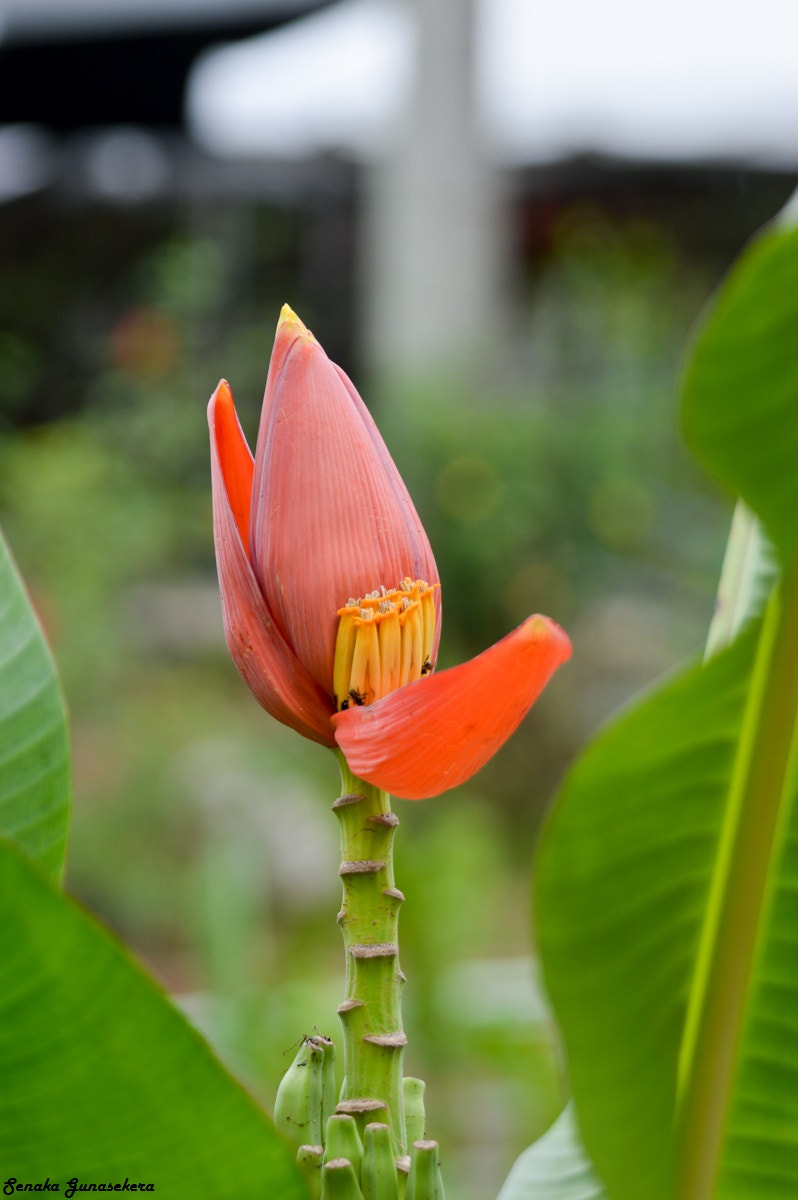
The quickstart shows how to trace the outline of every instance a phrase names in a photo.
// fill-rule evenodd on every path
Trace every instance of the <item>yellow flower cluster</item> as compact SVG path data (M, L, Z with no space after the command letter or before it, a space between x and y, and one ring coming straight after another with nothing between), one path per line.
M354 705L367 705L432 671L436 621L434 591L439 585L428 585L425 581L406 578L394 590L381 586L360 599L350 598L338 612L339 622L335 652L333 678L336 710L342 710Z

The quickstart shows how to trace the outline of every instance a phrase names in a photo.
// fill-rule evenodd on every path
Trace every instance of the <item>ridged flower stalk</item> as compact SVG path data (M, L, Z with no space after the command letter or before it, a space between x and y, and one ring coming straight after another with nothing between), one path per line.
M352 775L341 754L342 795L332 805L341 826L341 876L344 894L338 920L342 931L346 956L346 996L338 1010L343 1027L344 1081L338 1110L370 1121L388 1120L399 1155L405 1154L402 1066L406 1038L401 1020L401 992L405 977L400 969L398 945L398 913L404 898L395 885L393 866L393 841L398 819L391 811L389 795Z

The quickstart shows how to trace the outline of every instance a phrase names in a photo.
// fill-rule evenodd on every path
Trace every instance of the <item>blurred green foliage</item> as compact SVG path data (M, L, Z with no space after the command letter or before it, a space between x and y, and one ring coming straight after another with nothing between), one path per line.
M52 240L15 269L16 304L4 303L0 333L0 514L61 665L73 723L77 783L67 885L133 943L266 1104L298 1038L315 1027L333 1035L343 969L337 930L336 831L328 809L338 786L332 759L263 716L225 655L214 575L204 403L222 373L230 377L245 429L253 443L274 324L282 300L289 298L325 345L325 313L302 310L290 222L276 214L247 225L247 237L219 239L206 230L166 236L144 250L134 239L113 268L68 290L68 248ZM366 395L430 534L444 583L443 665L476 653L536 609L557 618L574 637L575 657L507 748L463 791L425 806L401 805L397 876L408 897L403 916L410 1071L426 1076L431 1129L447 1151L447 1178L458 1197L480 1197L554 1115L563 1095L557 1047L528 965L528 861L545 799L587 731L643 683L702 642L726 531L726 513L677 444L673 398L680 347L711 280L652 224L613 222L595 207L566 213L549 256L537 264L506 345L468 387L442 378L410 386L381 381ZM71 403L40 389L59 389L59 366ZM102 222L92 254L109 253Z

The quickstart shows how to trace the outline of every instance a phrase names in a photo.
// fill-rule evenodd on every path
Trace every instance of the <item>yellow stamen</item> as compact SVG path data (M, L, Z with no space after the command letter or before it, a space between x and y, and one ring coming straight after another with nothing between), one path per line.
M421 604L423 624L423 650L422 673L427 673L432 670L432 658L437 620L435 606L433 589L424 586L421 592Z
M402 663L400 685L402 686L421 677L421 669L424 661L423 652L423 622L420 604L418 600L412 600L400 615L400 622L402 629Z
M380 683L381 675L377 616L372 609L361 607L359 616L354 618L356 636L347 698L356 704L370 703L381 695Z
M354 599L350 599L347 606L341 609L334 663L333 681L334 701L337 709L341 708L348 697L357 632L354 619L359 613L359 606Z
M381 664L381 687L384 695L399 686L401 647L401 631L399 613L394 603L389 600L382 600L379 609L379 648Z
M351 598L338 612L339 620L333 671L334 700L337 710L371 703L399 687L416 680L433 669L432 655L436 629L435 590L439 585L428 585L425 581L405 578L391 591L382 584L360 599Z

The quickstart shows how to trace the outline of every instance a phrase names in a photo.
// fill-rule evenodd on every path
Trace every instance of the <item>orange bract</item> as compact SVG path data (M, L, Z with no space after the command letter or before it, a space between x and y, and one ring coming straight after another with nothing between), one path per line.
M236 415L232 393L226 380L222 380L217 388L213 402L215 446L220 462L221 475L226 488L228 502L242 540L244 549L248 554L250 513L254 462Z
M489 760L519 724L557 667L570 657L570 640L555 623L542 616L532 616L506 637L470 661L411 684L367 708L357 708L335 714L332 719L337 740L352 772L385 790L408 799L420 799L463 783Z

